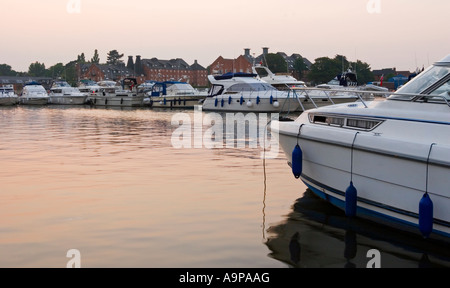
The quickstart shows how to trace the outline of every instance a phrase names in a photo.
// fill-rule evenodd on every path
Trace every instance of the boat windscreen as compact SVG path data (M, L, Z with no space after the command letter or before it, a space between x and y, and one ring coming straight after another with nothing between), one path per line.
M250 92L267 91L276 90L276 88L269 84L265 83L237 83L239 84L232 85L229 89L228 87L228 92Z
M445 89L447 81L445 79L450 76L450 67L440 66L433 66L418 75L405 85L397 91L397 93L416 94L430 94L437 90ZM398 95L394 94L388 98L390 99L397 100L412 100L415 96L405 95Z

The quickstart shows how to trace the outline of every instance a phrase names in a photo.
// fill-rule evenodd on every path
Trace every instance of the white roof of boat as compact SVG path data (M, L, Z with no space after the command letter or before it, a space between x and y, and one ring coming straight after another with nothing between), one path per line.
M439 64L443 65L442 64L446 65L450 65L450 54L447 55L447 56L437 62L436 64Z

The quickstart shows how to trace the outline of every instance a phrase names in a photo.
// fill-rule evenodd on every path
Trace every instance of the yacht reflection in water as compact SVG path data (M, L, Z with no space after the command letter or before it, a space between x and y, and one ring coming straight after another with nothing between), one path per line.
M343 212L315 196L311 191L307 190L302 198L298 199L293 206L293 210L283 222L270 226L267 230L268 235L266 244L271 251L269 256L293 267L300 268L364 268L368 267L395 268L416 268L439 267L450 267L450 251L443 244L403 232L399 232L374 223L359 219L345 217ZM380 252L377 259L371 251Z

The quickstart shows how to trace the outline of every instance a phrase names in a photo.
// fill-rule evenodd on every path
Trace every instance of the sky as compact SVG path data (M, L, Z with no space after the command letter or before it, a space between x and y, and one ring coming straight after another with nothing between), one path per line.
M313 62L320 57L333 57L338 54L346 56L349 61L360 60L369 64L372 69L392 68L413 71L418 67L428 66L450 54L450 0L313 0L229 0L225 1L209 0L126 0L0 0L2 11L0 22L2 29L0 47L0 64L9 64L13 70L25 72L31 63L37 62L44 63L47 68L58 63L67 64L83 52L87 60L92 58L94 50L98 49L101 63L105 62L108 51L117 50L124 55L124 62L131 56L141 55L144 59L154 57L165 60L180 58L191 64L196 60L205 68L220 56L231 59L243 54L245 48L251 49L251 55L261 56L263 47L269 47L269 53L283 52L289 55L297 53Z

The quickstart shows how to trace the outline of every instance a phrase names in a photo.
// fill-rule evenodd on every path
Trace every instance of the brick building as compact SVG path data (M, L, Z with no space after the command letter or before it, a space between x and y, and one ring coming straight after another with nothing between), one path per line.
M211 74L223 74L229 72L238 72L251 73L253 65L259 64L268 65L264 63L266 62L265 57L269 52L269 48L265 47L264 46L262 55L256 56L252 56L248 48L244 49L244 55L239 56L237 59L226 59L220 56L209 66ZM302 55L298 54L293 54L290 56L283 52L275 53L281 55L285 60L287 64L289 73L291 73L294 77L298 78L294 66L295 61ZM307 58L303 58L305 64L309 68L312 64Z
M134 72L123 65L118 66L107 64L99 64L87 63L78 65L79 79L89 79L97 82L105 80L119 81L124 78L129 77L136 77ZM137 77L135 78L139 78L137 82L141 82L145 81L145 77Z
M165 81L179 81L188 83L195 87L205 87L208 85L207 76L207 70L195 61L194 65L190 65L180 58L168 60L163 60L155 58L151 59L143 59L142 64L143 70L146 80Z
M229 72L238 73L236 72L251 73L252 71L252 62L250 62L243 54L236 59L226 59L221 56L220 56L209 66L211 75L212 74L224 74Z
M207 76L207 70L195 61L194 65L190 65L180 58L168 60L161 60L156 58L148 59L141 59L141 56L136 56L136 61L134 64L131 56L129 56L127 66L123 65L116 66L107 64L95 64L89 63L79 65L78 71L80 79L89 79L95 81L109 80L118 81L126 77L132 77L136 78L139 84L147 80L162 81L178 81L190 83L193 87L205 87L208 85Z

